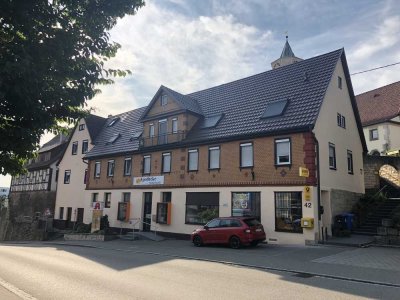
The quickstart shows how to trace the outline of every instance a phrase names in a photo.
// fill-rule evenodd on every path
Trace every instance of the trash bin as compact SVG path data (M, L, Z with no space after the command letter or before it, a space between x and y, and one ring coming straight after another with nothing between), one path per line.
M345 213L341 215L344 217L345 225L346 223L346 228L351 231L353 227L354 214L350 213Z

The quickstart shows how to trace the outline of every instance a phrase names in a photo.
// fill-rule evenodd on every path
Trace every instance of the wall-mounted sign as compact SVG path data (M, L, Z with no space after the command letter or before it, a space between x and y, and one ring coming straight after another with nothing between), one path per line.
M304 198L306 201L310 201L311 199L311 187L309 186L305 186L304 189Z
M309 171L308 169L303 167L299 167L299 176L302 177L309 177Z
M146 185L160 185L164 184L164 176L146 176L142 177L134 177L133 180L133 185L139 185L137 186Z

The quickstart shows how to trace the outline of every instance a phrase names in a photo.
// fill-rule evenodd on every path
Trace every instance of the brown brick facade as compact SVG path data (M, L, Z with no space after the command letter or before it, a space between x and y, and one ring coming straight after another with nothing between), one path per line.
M265 137L247 140L213 144L190 148L183 148L133 155L133 167L132 176L123 176L123 167L125 156L96 160L101 162L101 177L95 180L93 172L95 160L89 162L89 179L87 189L93 189L151 188L153 186L140 187L132 185L133 177L142 177L142 163L144 155L151 155L151 176L157 176L164 175L164 187L219 186L237 186L244 185L248 186L267 185L295 185L316 184L315 169L315 145L311 134L303 134L299 133L288 136L270 137ZM290 137L292 162L291 166L275 166L275 139ZM254 168L240 168L240 145L244 142L252 142L254 154ZM208 170L209 146L220 146L220 170ZM188 159L188 149L198 148L199 154L199 164L198 171L189 172L187 163ZM172 160L170 173L162 175L162 156L163 152L171 152ZM107 177L107 163L109 159L115 159L115 169L113 177ZM307 167L310 171L310 178L299 177L299 167Z

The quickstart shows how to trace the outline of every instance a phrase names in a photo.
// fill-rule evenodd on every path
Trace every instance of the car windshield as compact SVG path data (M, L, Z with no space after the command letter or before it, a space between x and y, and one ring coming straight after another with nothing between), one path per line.
M243 222L245 222L249 227L256 226L262 224L256 219L253 218L249 219L244 219Z

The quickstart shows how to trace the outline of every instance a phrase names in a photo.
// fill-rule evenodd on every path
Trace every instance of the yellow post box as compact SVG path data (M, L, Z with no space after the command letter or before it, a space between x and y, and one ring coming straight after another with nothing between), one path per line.
M309 217L305 217L301 219L301 227L306 228L313 228L314 226L314 218Z

